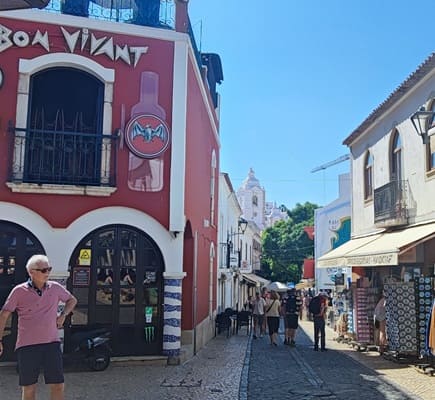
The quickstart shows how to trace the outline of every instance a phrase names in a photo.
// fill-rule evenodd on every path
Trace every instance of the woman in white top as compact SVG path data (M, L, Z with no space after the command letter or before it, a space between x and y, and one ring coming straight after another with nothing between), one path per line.
M269 333L270 340L270 344L276 346L278 345L278 333L281 311L281 307L278 293L275 291L271 291L270 297L267 301L266 308L266 314Z

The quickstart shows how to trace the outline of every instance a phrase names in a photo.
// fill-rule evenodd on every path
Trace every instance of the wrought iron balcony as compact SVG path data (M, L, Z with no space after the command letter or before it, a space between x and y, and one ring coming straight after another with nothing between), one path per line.
M408 211L407 202L408 198L407 193L407 181L391 181L391 182L374 190L374 222L377 227L386 227L404 225L408 224Z
M60 185L99 186L116 187L117 155L117 135L106 135L46 130L10 128L9 155L10 155L9 182L20 183L53 184Z
M47 7L43 10L53 12L116 22L130 23L140 25L171 29L175 29L175 5L174 0L51 0Z
M175 30L176 16L176 9L175 0L51 0L49 4L41 12L46 12L59 13L90 18L93 19L132 24L167 29ZM189 18L188 22L187 33L189 35L199 69L201 70L203 64L201 60L201 54L197 46L191 23Z

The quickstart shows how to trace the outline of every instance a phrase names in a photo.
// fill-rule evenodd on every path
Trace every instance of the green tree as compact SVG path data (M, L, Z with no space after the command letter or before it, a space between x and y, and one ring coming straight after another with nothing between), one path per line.
M305 226L312 226L314 222L314 211L318 206L312 203L307 202L303 204L297 203L294 209L290 210L282 206L280 206L288 212L289 219L285 221L280 221L264 231L262 237L262 258L261 275L267 279L274 281L289 282L299 282L301 275L304 258L314 257L314 243L308 236L304 230Z

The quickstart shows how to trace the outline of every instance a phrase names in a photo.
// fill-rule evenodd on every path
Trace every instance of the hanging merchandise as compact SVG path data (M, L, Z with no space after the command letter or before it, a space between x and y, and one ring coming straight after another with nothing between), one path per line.
M431 356L435 355L435 300L434 300L430 309L430 313L429 314L427 323L426 340L425 344L426 354Z
M356 312L356 324L357 338L358 342L363 343L370 344L374 343L374 335L373 314L379 295L380 290L375 287L357 287L356 292L355 306Z
M431 305L432 303L432 296L434 284L432 277L420 277L415 280L416 304L417 326L417 337L418 353L421 358L428 355L428 348L426 343L428 336L428 321L429 321L432 309Z
M401 354L416 354L418 349L416 333L417 331L417 321L415 309L415 290L413 282L407 283L391 283L385 284L384 290L386 299L386 310L387 330L388 344L389 350Z

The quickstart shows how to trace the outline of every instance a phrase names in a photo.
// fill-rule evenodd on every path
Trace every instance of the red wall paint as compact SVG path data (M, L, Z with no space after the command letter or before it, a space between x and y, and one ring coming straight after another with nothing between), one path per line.
M164 187L162 191L153 193L132 191L127 187L128 150L125 145L118 153L117 190L112 196L106 198L85 196L28 194L13 193L4 185L0 185L0 200L20 204L38 213L54 227L63 228L85 213L97 208L112 206L124 206L134 208L151 215L164 225L168 226L170 162L171 147L164 153ZM104 36L113 37L114 44L134 46L149 46L148 53L142 56L136 68L129 66L120 60L112 61L106 55L92 56L86 51L75 50L75 53L91 59L104 67L115 69L114 93L112 107L112 130L121 127L121 105L125 105L126 123L129 119L131 107L139 101L139 85L141 72L145 70L157 72L159 76L159 103L166 111L166 123L170 128L172 124L172 115L173 57L174 43L166 41L118 34L100 31L89 31L99 38ZM6 182L9 168L8 145L7 125L9 120L15 122L18 76L18 62L20 58L29 59L48 54L40 44L21 48L14 46L1 53L1 64L5 77L5 84L0 90L0 182ZM50 43L50 53L68 51L59 26L50 24L36 24L32 22L0 18L0 23L15 32L21 30L29 33L31 38L38 29L42 32L48 31ZM81 28L65 27L71 33Z
M194 323L193 314L194 308L193 310L194 302L193 304L194 290L194 281L193 277L194 271L194 241L190 221L187 221L184 237L183 266L183 269L187 277L182 282L182 307L181 330L192 330Z
M198 256L197 279L198 301L196 318L199 323L208 316L209 310L210 250L211 242L215 247L215 254L217 254L217 231L216 226L204 227L204 219L210 220L210 195L211 163L212 150L215 150L217 162L215 181L215 222L217 221L218 211L219 144L214 135L209 117L191 64L189 64L188 75L188 88L189 94L187 104L186 166L185 197L186 216L192 224L192 230L198 234L197 252ZM213 264L213 309L216 309L216 288L217 260L215 256ZM188 276L188 280L193 279Z

